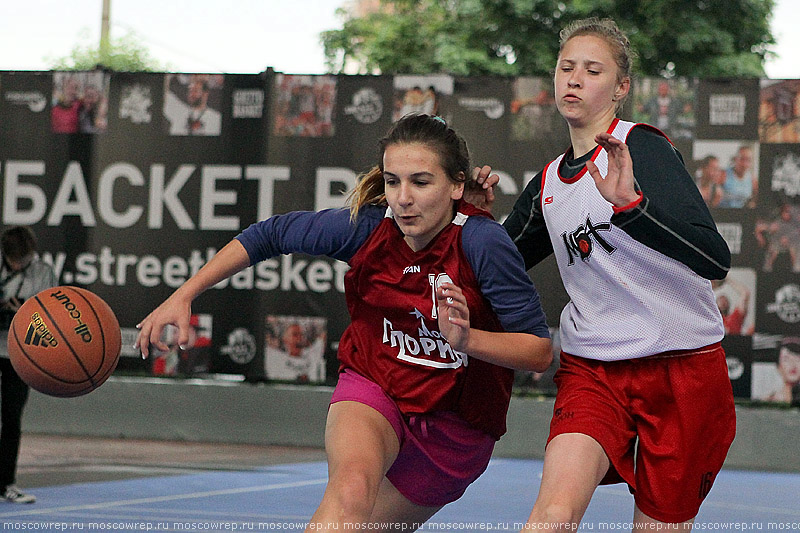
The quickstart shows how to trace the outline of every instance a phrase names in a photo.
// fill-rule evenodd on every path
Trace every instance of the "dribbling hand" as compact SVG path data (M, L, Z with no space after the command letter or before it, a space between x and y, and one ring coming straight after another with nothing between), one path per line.
M134 347L140 350L143 360L149 356L151 346L163 351L169 350L169 346L161 339L164 326L171 325L178 327L177 343L181 347L188 345L190 338L190 327L191 307L190 303L184 302L174 293L135 327L139 330Z

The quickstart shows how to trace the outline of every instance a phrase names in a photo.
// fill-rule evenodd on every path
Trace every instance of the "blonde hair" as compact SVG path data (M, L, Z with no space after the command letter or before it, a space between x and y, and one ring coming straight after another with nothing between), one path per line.
M358 177L356 187L348 196L347 203L350 209L350 217L354 222L362 206L374 204L387 206L383 173L383 157L387 147L396 144L421 144L439 155L440 163L447 176L454 182L470 182L466 179L470 174L470 160L466 143L441 117L422 114L411 114L405 116L395 123L379 143L379 163Z
M560 42L559 55L568 41L574 37L586 35L596 36L606 41L609 46L618 69L617 76L617 83L622 83L625 79L632 80L633 66L636 54L631 47L628 37L624 34L613 20L609 18L601 19L594 17L571 22L559 32ZM629 95L625 96L616 102L616 111L619 112L622 108Z

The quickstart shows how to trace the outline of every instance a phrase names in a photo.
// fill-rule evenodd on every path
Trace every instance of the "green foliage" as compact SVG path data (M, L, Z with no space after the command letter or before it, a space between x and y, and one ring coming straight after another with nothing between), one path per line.
M775 43L769 27L769 21L774 4L773 0L649 0L639 2L631 1L615 18L623 29L629 33L634 47L640 54L638 71L643 74L656 75L667 73L682 76L708 77L731 76L764 76L763 64L770 45Z
M107 50L101 50L99 44L82 43L76 44L68 56L50 60L52 70L93 70L99 67L121 72L161 71L169 70L152 57L148 49L140 43L139 39L131 32L118 39L109 39Z
M482 28L482 15L478 0L457 0L446 2L431 0L412 1L397 0L384 3L386 9L358 18L346 18L342 29L323 32L322 37L329 69L335 72L342 71L346 61L354 61L361 66L361 72L370 73L377 71L386 73L413 74L437 72L448 72L454 74L513 74L516 69L504 59L498 48L492 49L488 39L476 37L476 32L483 34L488 32ZM347 17L346 12L340 9L339 15Z
M550 75L558 53L558 31L570 21L591 16L613 18L628 35L639 57L635 67L637 74L650 76L667 75L706 77L723 76L764 76L763 63L774 40L768 25L775 0L382 0L380 11L359 17L350 16L344 9L338 12L343 21L342 29L326 31L321 35L330 72L342 72L346 64L356 63L362 73L404 74L441 72L459 75Z

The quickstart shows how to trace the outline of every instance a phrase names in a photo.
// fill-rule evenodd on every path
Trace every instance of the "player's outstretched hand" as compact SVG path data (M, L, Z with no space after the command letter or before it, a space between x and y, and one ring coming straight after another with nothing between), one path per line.
M452 283L447 282L442 284L436 289L439 330L453 349L461 352L465 351L468 344L470 331L469 310L466 299L461 289Z
M139 330L135 344L135 348L139 349L143 358L148 358L151 346L163 351L168 351L169 347L161 338L164 327L171 324L178 328L178 346L184 346L189 344L191 308L191 300L185 301L177 291L161 304L136 326Z
M472 182L469 186L465 187L464 200L470 203L481 209L491 212L492 207L495 200L494 187L499 181L499 176L496 174L492 174L491 166L486 165L474 168L471 177Z
M608 158L608 171L604 179L594 161L587 161L586 165L587 169L594 180L598 190L605 199L617 207L623 207L629 205L637 200L641 194L636 193L633 170L633 165L627 145L622 141L605 132L597 135L594 140L606 151Z

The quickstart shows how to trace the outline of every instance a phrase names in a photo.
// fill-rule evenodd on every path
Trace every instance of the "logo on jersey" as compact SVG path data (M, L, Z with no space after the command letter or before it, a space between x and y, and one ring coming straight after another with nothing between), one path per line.
M562 240L569 257L568 265L574 264L575 256L579 256L584 262L588 262L593 250L595 242L609 254L615 252L615 247L608 243L599 232L610 231L611 227L611 223L602 223L595 225L587 215L586 223L581 225L575 230L570 233L566 232L562 233Z
M403 269L403 274L414 273L420 273L421 271L420 266L416 265L411 265L413 266L408 266Z
M417 309L409 313L415 316L421 321L416 337L395 329L390 321L384 317L383 324L383 343L398 349L397 358L404 361L429 367L444 369L456 369L462 366L468 366L467 354L453 349L439 331L429 329L425 322L425 316Z

